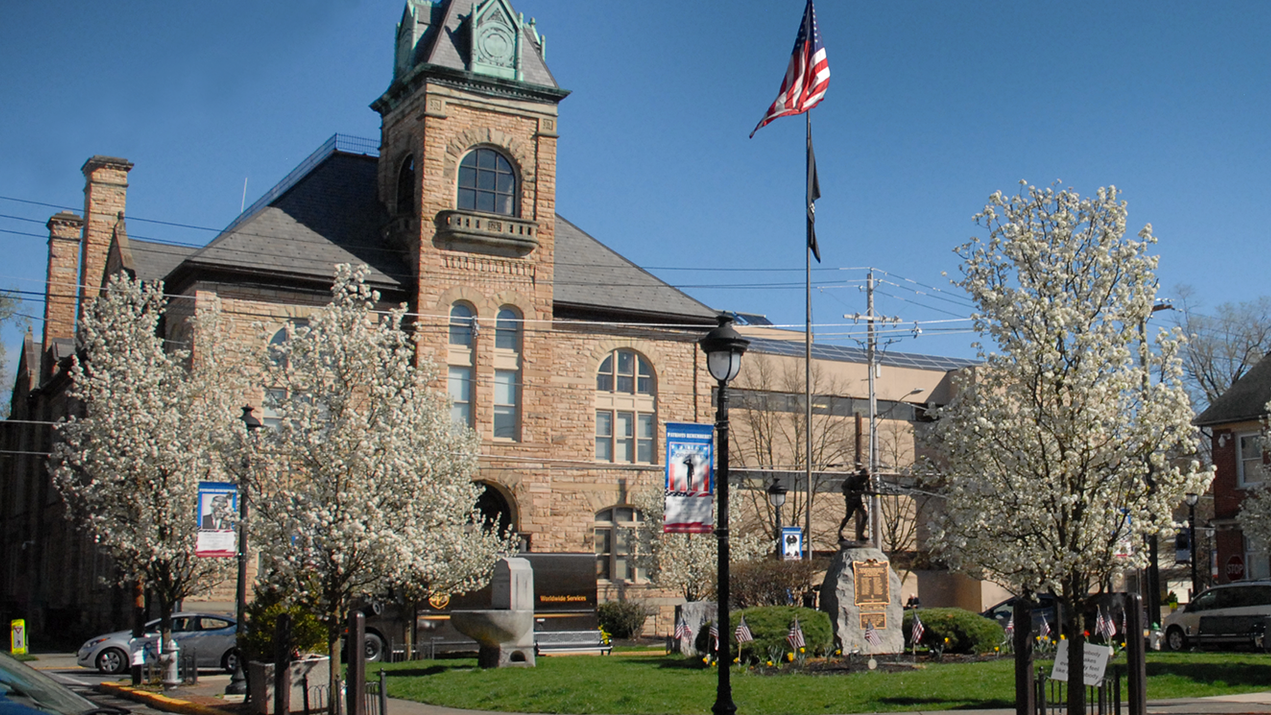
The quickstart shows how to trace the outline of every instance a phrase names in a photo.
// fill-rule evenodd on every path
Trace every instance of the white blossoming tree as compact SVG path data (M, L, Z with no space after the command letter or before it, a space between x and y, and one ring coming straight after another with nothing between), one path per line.
M633 504L645 516L635 535L639 550L636 556L637 563L647 570L650 580L660 587L682 593L687 601L698 601L715 592L718 559L717 538L714 534L663 533L664 493L660 488L645 488L633 494ZM730 546L729 550L730 562L749 561L769 555L774 547L773 540L764 534L760 528L747 528L742 511L733 504L729 516Z
M240 365L228 352L219 304L214 302L193 316L193 333L199 337L197 351L167 348L157 328L167 306L161 283L143 284L122 274L112 279L104 293L91 304L81 319L77 356L71 371L71 397L80 403L80 414L55 427L56 441L50 461L54 482L68 506L68 516L87 529L115 560L120 583L141 582L158 602L163 642L170 641L171 615L177 603L227 577L232 559L195 557L197 494L199 481L233 481L223 455L233 453L241 426L236 400L242 385Z
M382 594L395 584L411 583L426 591L429 585L458 593L482 586L507 543L496 534L482 529L475 508L480 489L471 481L476 467L478 441L475 433L452 423L446 396L429 385L436 375L429 360L418 357L414 339L403 328L404 309L376 313L377 294L364 284L368 269L337 266L332 303L311 315L307 326L295 328L284 345L273 346L262 361L263 384L268 387L276 426L258 431L252 459L256 514L252 528L274 582L316 608L327 629L332 678L339 676L339 639L355 598Z
M1149 351L1143 327L1154 303L1157 259L1146 252L1155 241L1149 224L1134 239L1125 237L1126 208L1115 188L1100 189L1095 198L1082 198L1073 191L1028 187L1015 197L995 193L975 220L989 232L986 239L974 238L958 249L963 276L959 283L976 303L975 328L997 347L992 351L977 343L984 364L959 380L954 398L938 414L933 447L938 450L945 510L934 536L942 558L954 568L1001 582L1018 593L1053 592L1060 598L1072 662L1082 662L1084 616L1092 590L1102 590L1118 572L1144 565L1143 536L1172 527L1172 511L1186 492L1203 492L1212 475L1180 457L1194 454L1192 415L1183 383L1179 331L1156 333ZM1069 712L1079 712L1085 689L1069 689Z

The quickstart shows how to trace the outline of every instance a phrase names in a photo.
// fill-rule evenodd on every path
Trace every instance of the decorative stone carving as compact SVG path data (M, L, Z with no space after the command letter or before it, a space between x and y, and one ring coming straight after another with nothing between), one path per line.
M470 19L471 33L471 55L470 70L475 73L515 80L520 80L520 41L519 20L503 0L488 0L475 5Z
M436 240L441 247L450 250L458 250L496 255L522 257L538 247L537 226L535 222L507 216L498 216L459 210L445 210L438 213L436 219Z

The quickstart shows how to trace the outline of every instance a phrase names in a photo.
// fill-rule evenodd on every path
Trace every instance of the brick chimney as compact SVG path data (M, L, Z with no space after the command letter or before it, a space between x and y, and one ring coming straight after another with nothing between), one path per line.
M48 351L56 339L73 339L75 335L77 307L81 233L84 223L80 216L68 211L63 211L50 218L47 224L49 232L45 303L43 327L43 350Z
M125 159L101 156L93 156L81 168L86 178L83 241L82 240L79 281L80 313L97 296L103 284L109 248L114 228L125 211L128 173L135 166Z

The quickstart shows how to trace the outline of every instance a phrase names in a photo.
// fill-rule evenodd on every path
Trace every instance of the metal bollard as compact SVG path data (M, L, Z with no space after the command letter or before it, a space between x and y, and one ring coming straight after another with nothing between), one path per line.
M382 667L379 671L379 715L387 715L387 700L386 672Z

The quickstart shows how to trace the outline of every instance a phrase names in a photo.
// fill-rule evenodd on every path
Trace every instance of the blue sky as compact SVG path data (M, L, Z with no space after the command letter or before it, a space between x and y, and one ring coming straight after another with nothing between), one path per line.
M970 357L965 320L971 308L940 274L958 271L952 249L978 232L971 219L994 190L1014 192L1021 178L1042 186L1058 180L1086 195L1109 183L1123 189L1133 230L1154 224L1164 295L1186 282L1207 307L1264 294L1263 225L1271 183L1268 173L1271 3L935 1L857 2L822 0L816 10L832 73L827 99L812 113L821 183L817 228L824 262L813 273L817 339L852 345L862 331L841 316L864 311L863 267L873 266L888 274L876 300L878 311L924 327L921 337L902 331L888 349ZM248 205L334 133L378 138L378 117L368 106L389 84L399 0L181 3L16 0L0 6L0 287L43 292L46 219L62 207L82 212L82 163L95 153L133 160L128 206L130 234L145 238L205 244L216 231L174 227L145 219L216 229L231 223L244 199ZM803 323L803 118L781 119L746 139L779 88L803 8L803 0L615 3L608 0L521 0L513 4L547 36L547 60L560 85L574 92L561 103L557 211L627 257L712 307L767 314L777 324ZM12 359L20 334L10 328L3 335ZM28 300L22 312L39 317L43 305Z

